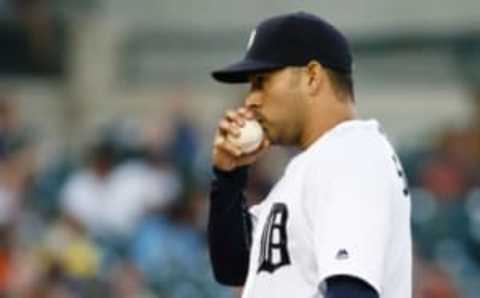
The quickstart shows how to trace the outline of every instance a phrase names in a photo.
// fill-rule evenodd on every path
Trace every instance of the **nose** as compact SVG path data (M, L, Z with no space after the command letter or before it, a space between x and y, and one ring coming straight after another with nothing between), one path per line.
M261 107L262 101L262 96L260 92L255 90L253 90L249 92L245 99L245 105L248 109L255 110L259 109Z

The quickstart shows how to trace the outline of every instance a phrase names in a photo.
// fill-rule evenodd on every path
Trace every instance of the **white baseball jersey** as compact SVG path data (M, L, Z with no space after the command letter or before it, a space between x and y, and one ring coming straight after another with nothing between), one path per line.
M243 292L243 298L273 298L288 297L317 298L324 297L326 288L325 283L327 278L337 275L347 275L359 278L372 286L379 293L381 298L411 298L411 270L412 264L410 218L410 199L403 171L396 154L375 120L353 120L341 123L323 135L306 150L291 160L283 175L263 202L250 209L254 227L248 277Z

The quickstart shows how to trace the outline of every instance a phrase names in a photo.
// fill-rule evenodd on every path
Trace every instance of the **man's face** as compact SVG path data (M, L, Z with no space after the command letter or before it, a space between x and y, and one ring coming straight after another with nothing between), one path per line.
M264 73L252 75L250 79L251 88L245 100L245 106L254 112L272 144L289 145L297 145L303 128L305 110L305 102L301 86L302 74L302 68L287 67L282 69Z

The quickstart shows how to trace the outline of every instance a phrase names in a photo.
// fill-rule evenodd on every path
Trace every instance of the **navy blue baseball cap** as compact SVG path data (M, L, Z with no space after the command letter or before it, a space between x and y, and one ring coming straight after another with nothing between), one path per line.
M311 60L316 60L325 67L348 74L352 73L352 53L348 42L344 35L329 23L317 16L304 12L300 12L273 17L267 19L258 25L256 29L251 32L246 54L243 60L211 73L213 78L223 83L247 83L249 75L278 69L289 66L306 66Z

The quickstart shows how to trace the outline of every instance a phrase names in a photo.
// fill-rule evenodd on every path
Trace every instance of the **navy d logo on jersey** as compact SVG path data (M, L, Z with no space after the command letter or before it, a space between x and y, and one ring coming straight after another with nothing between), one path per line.
M286 226L288 218L288 210L286 205L282 203L275 203L272 208L265 224L262 235L259 259L259 265L257 273L264 271L271 273L283 266L291 264L287 243L288 243Z

